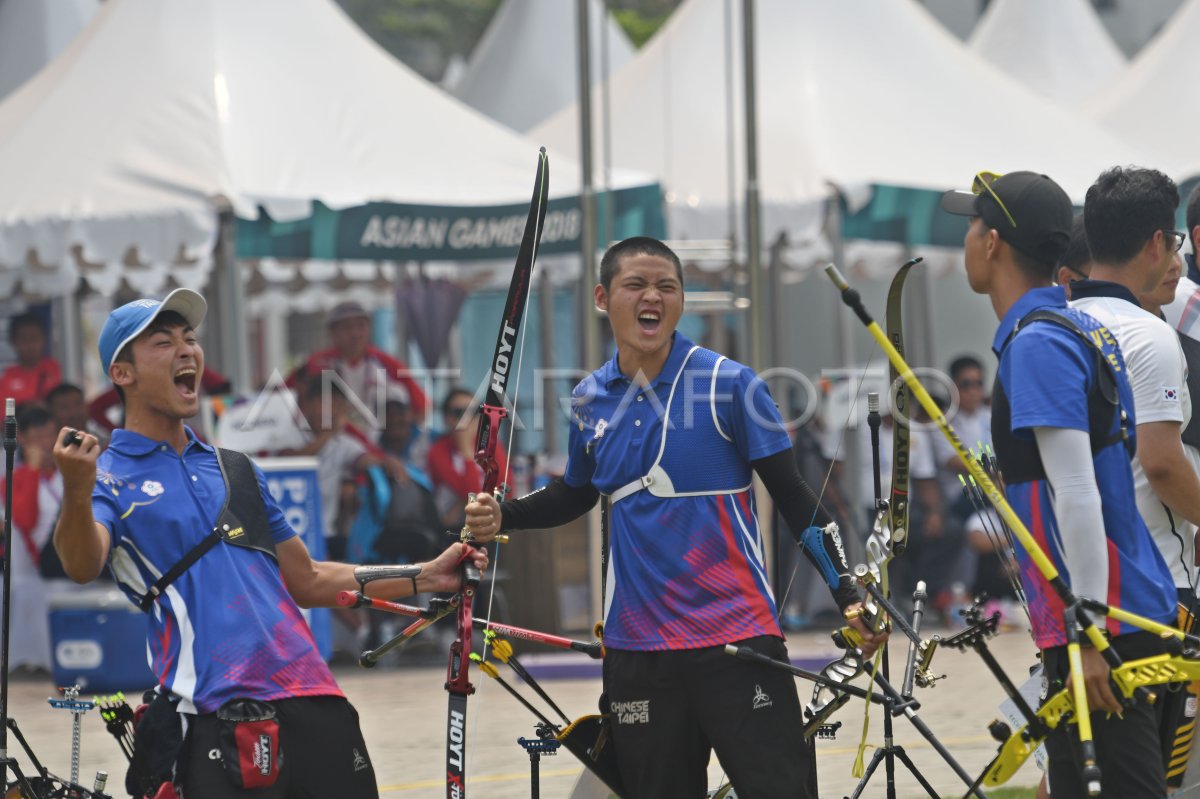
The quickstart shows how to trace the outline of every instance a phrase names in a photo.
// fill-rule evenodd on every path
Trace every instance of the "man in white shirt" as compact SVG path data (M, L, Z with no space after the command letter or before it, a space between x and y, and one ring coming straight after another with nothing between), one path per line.
M1137 506L1172 576L1181 606L1191 611L1195 604L1195 524L1200 523L1200 482L1194 460L1188 457L1181 436L1192 415L1186 360L1175 331L1156 313L1163 300L1172 298L1180 274L1176 254L1185 237L1172 228L1179 196L1173 180L1154 169L1116 168L1104 172L1089 190L1085 201L1084 222L1092 263L1086 279L1070 283L1071 305L1089 314L1106 326L1121 347L1133 393L1138 445L1133 467ZM1170 771L1176 728L1181 721L1182 703L1167 701L1162 730L1165 767ZM1155 306L1153 312L1142 307L1142 298Z
M1115 336L1125 358L1134 395L1138 442L1134 471L1139 508L1179 588L1191 590L1194 573L1194 543L1191 536L1181 536L1177 529L1181 519L1200 524L1200 480L1184 450L1180 434L1191 418L1191 401L1186 381L1187 367L1177 335L1165 321L1141 307L1139 296L1162 290L1182 236L1170 228L1179 194L1169 177L1153 170L1117 168L1104 173L1090 189L1084 215L1092 262L1088 279L1071 283L1071 304L1097 319Z

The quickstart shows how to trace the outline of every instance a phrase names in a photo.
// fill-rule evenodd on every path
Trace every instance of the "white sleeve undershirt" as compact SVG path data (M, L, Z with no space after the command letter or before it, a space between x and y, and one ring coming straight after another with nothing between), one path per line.
M1108 591L1108 568L1107 545L1100 493L1096 481L1088 432L1068 428L1035 427L1033 431L1046 475L1051 487L1055 516L1062 541L1064 558L1070 577L1070 589L1077 595L1106 602Z

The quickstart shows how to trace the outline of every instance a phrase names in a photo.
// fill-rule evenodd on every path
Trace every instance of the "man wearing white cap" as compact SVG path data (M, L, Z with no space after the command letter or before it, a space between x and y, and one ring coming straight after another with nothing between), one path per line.
M60 433L53 452L64 479L63 509L53 539L69 577L80 583L95 579L108 562L121 589L150 616L149 661L159 680L159 697L148 712L184 728L173 774L158 775L190 797L377 796L377 786L355 714L318 653L298 606L332 606L339 591L359 588L353 565L313 561L267 490L263 473L242 454L206 446L183 422L198 411L197 383L204 370L204 355L195 333L207 310L203 297L181 288L161 301L137 300L111 312L99 337L100 360L124 399L126 424L102 455L94 436L67 428ZM435 560L418 566L405 578L371 582L372 595L391 597L458 589L463 544L454 544ZM161 733L138 745L160 744L172 737Z

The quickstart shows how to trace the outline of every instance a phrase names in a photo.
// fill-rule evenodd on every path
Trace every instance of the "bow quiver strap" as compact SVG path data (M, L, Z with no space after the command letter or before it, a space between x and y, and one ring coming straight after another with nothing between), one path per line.
M221 540L233 545L256 549L276 558L274 543L268 524L265 504L260 493L257 477L249 457L240 452L218 448L215 452L226 490L225 502L210 533L161 576L139 600L139 607L147 613L164 590Z
M1087 390L1090 447L1093 455L1116 443L1123 443L1129 458L1134 456L1134 441L1129 435L1127 414L1122 409L1116 373L1099 343L1068 316L1044 308L1028 314L1019 321L1009 340L1032 322L1042 321L1052 323L1069 331L1084 341L1092 355L1096 372L1096 383ZM1035 442L1018 439L1013 435L993 436L992 445L999 461L1005 482L1011 485L1045 478L1045 471ZM1011 430L1011 409L1005 385L998 380L998 387L993 393L992 416L992 430Z

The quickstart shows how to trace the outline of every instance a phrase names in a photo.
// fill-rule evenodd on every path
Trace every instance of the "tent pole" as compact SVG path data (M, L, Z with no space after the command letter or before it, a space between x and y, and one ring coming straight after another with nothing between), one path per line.
M67 381L83 386L83 362L81 334L79 318L79 295L82 285L81 280L59 298L57 305L63 348L64 373Z
M245 310L244 289L237 267L235 244L236 219L231 208L222 206L219 210L219 231L214 263L219 300L220 345L218 350L221 356L220 370L231 380L233 392L249 391L250 383L247 354L249 347Z
M849 476L843 480L842 487L849 499L853 529L859 530L864 509L870 501L863 493L863 488L857 477L860 473L860 436L864 434L861 423L851 427L849 417L831 419L830 424L846 424L841 441L841 460L846 465L842 473ZM835 310L839 363L848 384L847 403L842 412L847 414L853 409L858 420L866 410L857 404L857 392L862 389L863 382L862 375L848 371L856 368L854 321L849 314L839 313ZM843 222L841 195L837 187L830 184L825 221L825 233L828 238L833 263L845 268L845 246L842 232ZM862 547L856 543L862 537L851 535L844 538L847 542L847 556L857 563L862 556ZM863 368L870 366L869 359Z
M758 183L757 124L755 74L754 0L742 0L743 15L744 101L746 140L746 245L750 300L750 366L760 375L767 367L764 350L764 327L769 324L768 304L763 301L763 292L761 224ZM759 509L758 515L766 548L767 566L769 570L775 568L775 547L776 515L773 502L761 480L755 480L755 495Z
M605 247L613 241L615 224L612 191L612 149L610 72L609 55L609 28L611 23L606 0L599 0L601 12L600 36L601 78L601 106L602 156L604 231L603 243Z
M540 327L541 359L540 369L542 375L536 390L543 396L541 418L542 416L543 450L548 454L553 455L558 453L559 425L559 403L557 395L558 380L554 378L556 364L553 329L554 324L554 290L548 269L541 269L539 278L538 307Z
M726 34L724 38L725 76L726 146L726 171L728 214L728 227L731 253L736 253L738 236L736 174L735 106L734 87L734 43L735 33L732 0L725 0L725 24Z
M767 321L762 300L762 273L761 228L758 176L757 127L755 70L754 0L742 0L743 19L744 101L746 140L746 240L751 306L751 331L750 364L757 373L765 370L763 324Z
M581 244L582 266L579 297L581 361L585 368L596 368L600 359L599 332L594 309L593 290L596 280L596 260L597 238L594 188L592 183L593 165L593 141L591 95L589 15L588 0L577 0L576 7L579 92L581 174L580 197L582 216Z
M730 265L731 289L737 294L747 294L750 290L746 282L747 276L740 271L738 263L740 233L737 181L737 168L738 150L736 140L736 127L735 68L737 31L736 27L735 0L724 0L724 34L723 41L725 76L726 158L727 224ZM737 323L737 349L735 355L738 360L747 360L755 322L755 313L743 313ZM753 308L753 297L747 298Z
M593 172L589 15L588 0L576 0L578 68L578 97L581 144L580 152L581 162L580 202L582 214L581 247L582 267L579 283L579 306L580 356L582 368L589 371L599 366L601 348L598 322L594 304L594 286L597 281L596 258L597 238L594 191L592 181ZM599 514L594 510L586 516L591 568L590 578L593 618L602 618L602 600L600 594L601 576L598 571L602 562ZM548 338L549 328L545 328L543 337Z
M771 366L776 368L795 362L789 356L782 320L784 319L783 275L786 265L784 254L789 244L787 231L780 231L775 237L768 250L769 255L767 260L768 302L763 311L768 317L767 357ZM777 380L775 386L769 386L778 404L788 402L782 406L785 410L784 417L789 418L788 412L794 407L793 386L790 381ZM783 395L785 388L788 396Z

